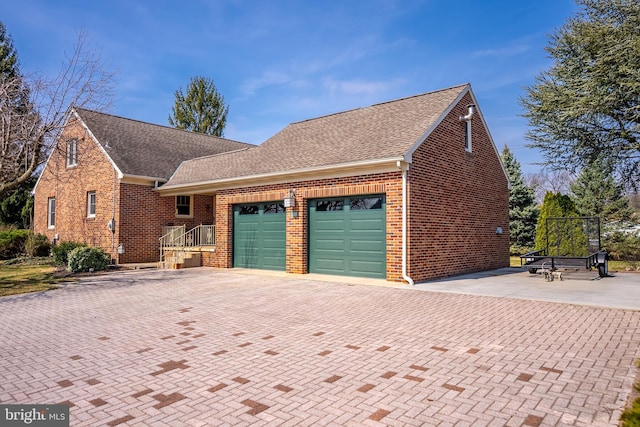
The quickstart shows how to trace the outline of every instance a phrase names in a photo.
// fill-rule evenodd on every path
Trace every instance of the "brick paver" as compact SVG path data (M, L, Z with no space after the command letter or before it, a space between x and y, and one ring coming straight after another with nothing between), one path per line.
M417 291L412 290L238 274L203 268L173 271L138 271L96 276L52 292L0 298L0 403L69 403L72 426L119 425L345 425L349 426L408 425L539 426L562 425L615 426L635 379L635 361L640 355L640 312L536 301Z

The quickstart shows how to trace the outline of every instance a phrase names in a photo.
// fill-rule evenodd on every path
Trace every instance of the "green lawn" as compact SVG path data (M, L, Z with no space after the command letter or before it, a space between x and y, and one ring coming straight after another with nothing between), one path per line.
M54 276L56 269L48 260L32 260L18 261L13 260L0 263L0 297L5 296L33 292L45 291L57 288L56 283L71 281L67 278L60 278Z

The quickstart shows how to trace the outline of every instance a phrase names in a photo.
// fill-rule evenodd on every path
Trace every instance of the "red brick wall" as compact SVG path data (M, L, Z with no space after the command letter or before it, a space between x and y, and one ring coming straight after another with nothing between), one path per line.
M59 144L55 147L38 183L34 199L34 232L45 234L50 240L57 234L60 241L68 241L83 242L93 246L104 248L106 252L112 253L112 233L108 230L107 225L113 214L117 218L119 211L119 184L116 171L97 145L77 122L71 122L59 139ZM66 167L66 142L72 138L78 138L78 165L74 167ZM56 223L53 229L47 228L48 197L56 197ZM87 195L89 191L96 191L96 218L87 218ZM113 241L117 242L120 233L116 232Z
M467 113L467 106L473 102L468 94L450 113L413 155L413 161L409 173L409 198L410 246L408 275L416 281L509 266L509 255L508 184L491 141L477 114L472 120L472 153L466 152L464 146L464 123L458 118ZM496 234L497 227L502 227L503 234Z
M318 198L370 194L386 194L387 214L387 280L400 280L401 266L398 261L401 255L401 241L399 232L391 228L400 221L401 207L401 173L399 172L376 174L353 177L294 182L290 183L219 191L216 198L216 250L215 257L206 260L206 265L223 268L232 268L233 254L233 219L232 208L234 204L283 200L289 190L295 189L297 218L291 217L291 209L287 209L286 225L287 229L286 254L286 271L292 273L308 273L308 200Z
M120 263L155 262L159 260L159 241L163 225L185 225L187 230L199 224L212 224L214 219L213 198L209 196L194 196L193 218L181 218L175 216L175 197L160 197L151 184L147 185L121 183L113 166L98 146L78 123L71 122L61 135L59 147L55 148L43 172L36 190L34 204L34 231L47 235L51 240L57 234L61 241L76 241L102 248ZM74 137L78 139L78 166L66 168L66 141ZM56 197L56 227L48 230L47 223L48 197ZM96 191L96 218L86 218L87 191ZM106 226L113 216L116 221L116 231L113 235ZM124 246L125 253L117 256L116 249L121 242Z
M121 211L120 228L121 236L120 241L124 244L125 254L120 256L119 262L124 263L149 262L159 261L159 239L162 235L162 226L176 226L185 225L186 231L200 224L214 224L213 197L197 195L193 197L193 213L192 218L177 217L175 213L175 196L169 197L162 197L150 186L145 186L129 184L121 184Z

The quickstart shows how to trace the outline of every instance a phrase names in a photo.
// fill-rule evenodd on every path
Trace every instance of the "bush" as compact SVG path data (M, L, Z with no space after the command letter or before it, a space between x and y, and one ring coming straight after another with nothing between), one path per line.
M110 260L103 250L99 248L87 247L77 247L68 253L68 270L74 273L90 271L91 268L94 271L98 271L106 269L107 265L109 264Z
M518 256L522 255L531 251L533 251L533 248L531 247L515 245L510 245L510 256Z
M616 231L605 235L602 239L602 245L609 255L611 260L628 261L640 261L640 236L624 232Z
M68 262L68 254L74 249L81 247L86 247L86 245L82 243L72 242L59 242L58 244L52 247L53 258L54 264L60 265L67 266Z
M27 238L25 242L25 251L27 256L32 257L42 257L49 256L51 248L51 245L48 239L45 235L39 234L30 233Z
M30 234L33 234L28 230L17 229L15 230L8 230L0 231L0 259L10 259L18 257L25 254L25 242Z

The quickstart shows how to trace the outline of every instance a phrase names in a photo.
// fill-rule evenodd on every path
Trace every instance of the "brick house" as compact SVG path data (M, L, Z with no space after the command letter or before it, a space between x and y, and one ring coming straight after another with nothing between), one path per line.
M172 197L182 194L209 195L215 208L215 251L203 257L203 265L224 268L236 267L280 270L292 273L317 273L363 276L410 282L509 266L508 178L470 85L462 85L291 124L262 144L246 150L188 160L181 164L168 182L156 190L163 196Z
M179 266L185 253L198 253L198 265L226 268L274 269L293 273L317 273L360 276L410 282L509 266L508 178L470 85L466 84L291 124L259 146L191 134L177 130L76 109L59 143L67 146L54 150L35 189L35 230L65 240L83 240L112 252L121 243L126 251L118 258L119 263L158 260L159 253L170 265ZM187 231L160 252L157 239L177 225L202 231L200 223L216 236L205 245ZM175 147L172 140L194 141L193 151L183 150L183 143ZM115 233L109 233L106 226L111 217L116 219ZM51 227L51 199L55 209L55 227ZM95 217L89 213L95 191ZM204 139L209 152L198 152Z
M202 223L211 224L214 216L211 196L187 195L172 198L160 197L155 188L167 181L183 160L246 148L251 145L220 138L212 137L82 109L76 108L70 111L66 123L34 189L34 230L58 241L84 242L92 246L101 247L120 263L128 263L158 261L159 255L159 241L163 228L183 226L189 228ZM125 253L117 254L118 245Z

